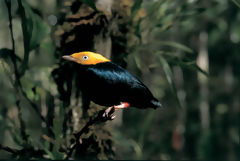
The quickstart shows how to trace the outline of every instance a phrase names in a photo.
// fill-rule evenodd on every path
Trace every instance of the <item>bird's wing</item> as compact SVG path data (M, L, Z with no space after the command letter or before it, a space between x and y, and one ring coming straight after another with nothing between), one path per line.
M109 88L114 91L119 93L127 97L129 97L129 95L133 95L137 94L143 96L148 96L152 97L152 95L148 88L139 80L129 73L128 71L117 65L109 62L110 63L100 64L91 68L88 68L88 77L95 81L95 83L101 86Z

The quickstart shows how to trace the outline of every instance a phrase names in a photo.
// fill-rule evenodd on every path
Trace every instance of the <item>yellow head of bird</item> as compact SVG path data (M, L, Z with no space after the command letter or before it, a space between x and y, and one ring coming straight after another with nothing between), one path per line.
M88 51L83 51L85 52L81 52L75 53L71 55L66 55L62 57L63 59L75 62L82 65L95 65L99 63L107 62L111 61L100 54Z

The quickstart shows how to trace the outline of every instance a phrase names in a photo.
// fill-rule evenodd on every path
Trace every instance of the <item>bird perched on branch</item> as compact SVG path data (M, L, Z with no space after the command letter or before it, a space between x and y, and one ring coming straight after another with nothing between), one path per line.
M120 66L112 62L108 59L101 55L96 53L87 51L88 52L80 52L69 55L63 56L62 58L79 64L79 72L82 85L82 91L89 99L95 103L103 106L114 107L114 109L120 109L130 107L128 106L139 108L156 108L161 107L160 102L155 98L147 87L139 80L132 75L126 70Z

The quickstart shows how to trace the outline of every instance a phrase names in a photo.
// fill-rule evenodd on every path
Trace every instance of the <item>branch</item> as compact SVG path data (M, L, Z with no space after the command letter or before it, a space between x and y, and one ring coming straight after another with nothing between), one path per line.
M46 123L47 126L47 121L46 120L41 114L40 110L39 110L37 105L30 99L28 97L26 93L23 89L21 85L20 88L20 90L23 95L25 98L29 103L33 109L43 122Z
M13 35L12 22L11 7L11 0L5 0L5 3L7 7L8 13L9 23L10 33L11 37L12 45L13 54L15 54L15 43Z
M20 84L19 79L18 80L17 78L19 78L19 74L16 62L15 46L15 43L13 34L12 21L11 6L11 0L5 0L5 3L7 7L8 12L9 24L9 28L11 37L12 45L12 51L13 51L10 57L13 63L15 76L16 78L16 80L15 83L16 84L20 85L18 84Z
M22 114L20 105L20 101L19 98L16 102L16 105L18 109L18 115L20 123L20 130L22 139L27 143L28 143L28 138L29 136L26 132L26 127L24 122L22 118Z
M78 132L74 134L75 138L75 143L71 144L69 148L68 147L69 151L66 156L65 160L68 160L70 156L71 158L72 153L76 147L80 146L80 144L79 140L82 135L82 134L87 133L90 126L94 124L101 123L105 122L109 120L113 120L115 117L115 115L113 115L114 111L115 111L113 106L111 107L110 107L105 110L103 110L99 111L98 115L94 118L90 118L89 122L87 122L87 124Z
M0 150L3 150L11 153L15 155L17 154L18 150L16 149L11 148L7 146L5 146L1 144L0 145Z
M38 158L43 158L43 155L46 153L42 150L34 150L34 148L32 147L24 148L20 150L8 147L9 146L5 146L1 144L0 145L0 150L3 150L12 154L15 156L18 156L22 158L27 158L28 156Z

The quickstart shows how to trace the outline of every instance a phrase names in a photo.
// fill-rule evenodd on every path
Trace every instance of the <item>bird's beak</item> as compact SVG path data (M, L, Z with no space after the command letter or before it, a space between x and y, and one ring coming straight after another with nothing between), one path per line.
M77 62L77 59L69 55L65 55L61 57L64 59L70 61Z

